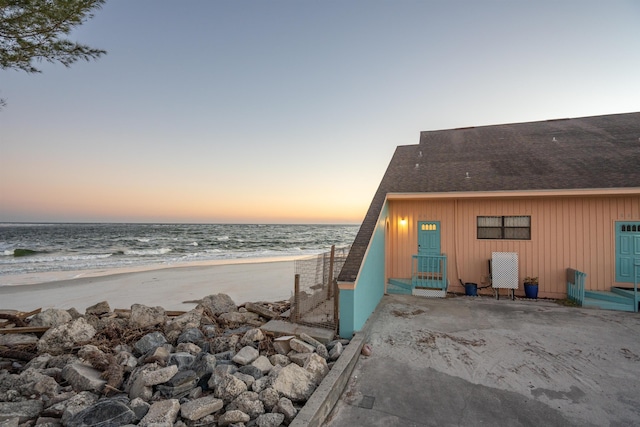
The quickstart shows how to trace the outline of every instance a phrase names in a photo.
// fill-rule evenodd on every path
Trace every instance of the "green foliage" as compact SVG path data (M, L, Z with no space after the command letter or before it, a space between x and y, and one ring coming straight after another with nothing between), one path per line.
M107 52L90 47L70 40L65 37L76 27L93 17L93 11L100 8L106 0L0 0L0 68L20 70L30 73L42 72L33 64L43 60L54 63L58 62L68 67L78 60L87 60L96 59ZM0 109L6 104L4 100L0 99Z
M67 39L62 37L69 34L73 28L80 25L93 16L92 11L101 7L105 0L0 0L0 67L4 69L17 69L32 73L41 72L34 65L34 61L46 60L50 62L59 62L68 67L79 59L86 60L95 59L106 53L104 50L96 49Z
M538 277L536 277L528 276L524 278L523 283L527 285L538 285Z

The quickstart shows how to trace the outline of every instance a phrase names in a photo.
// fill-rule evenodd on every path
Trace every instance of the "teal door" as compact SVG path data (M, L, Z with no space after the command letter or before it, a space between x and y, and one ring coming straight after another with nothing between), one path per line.
M422 222L418 222L418 255L441 255L440 244L440 221L430 221Z
M634 259L640 259L640 222L616 222L616 281L634 283Z
M435 278L435 275L442 275L441 258L431 258L430 256L441 256L440 239L440 221L422 221L418 223L418 259L417 273L430 273L431 278Z

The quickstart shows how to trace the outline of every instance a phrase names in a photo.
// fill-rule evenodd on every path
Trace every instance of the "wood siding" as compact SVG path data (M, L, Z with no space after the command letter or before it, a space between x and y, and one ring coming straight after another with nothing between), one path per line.
M568 197L456 199L415 199L389 200L389 213L387 219L385 270L386 278L406 278L411 276L411 256L417 253L417 221L440 221L442 253L448 255L448 271L451 291L464 292L464 288L458 283L460 278L465 282L473 282L483 286L488 283L488 262L493 251L518 252L520 284L517 294L524 295L522 280L525 276L539 276L539 297L562 298L566 297L565 269L571 267L587 273L587 289L598 290L608 290L615 282L615 221L640 221L640 196L626 196L604 197L591 196L587 197ZM495 216L531 215L531 240L478 240L476 233L477 216Z

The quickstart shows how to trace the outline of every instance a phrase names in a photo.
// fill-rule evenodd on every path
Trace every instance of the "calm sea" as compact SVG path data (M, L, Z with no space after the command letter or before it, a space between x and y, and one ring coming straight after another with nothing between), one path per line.
M156 264L170 265L200 261L312 255L328 251L333 244L339 247L351 245L360 225L245 225L211 224L30 224L0 223L0 275L83 270L142 266Z

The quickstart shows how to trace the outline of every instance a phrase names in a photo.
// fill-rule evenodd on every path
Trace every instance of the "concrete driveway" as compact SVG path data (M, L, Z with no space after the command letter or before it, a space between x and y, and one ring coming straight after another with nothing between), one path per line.
M366 326L367 340L374 350L370 357L361 356L341 397L326 421L327 426L518 426L623 426L640 425L640 314L561 306L553 302L467 297L432 299L402 295L386 295Z

